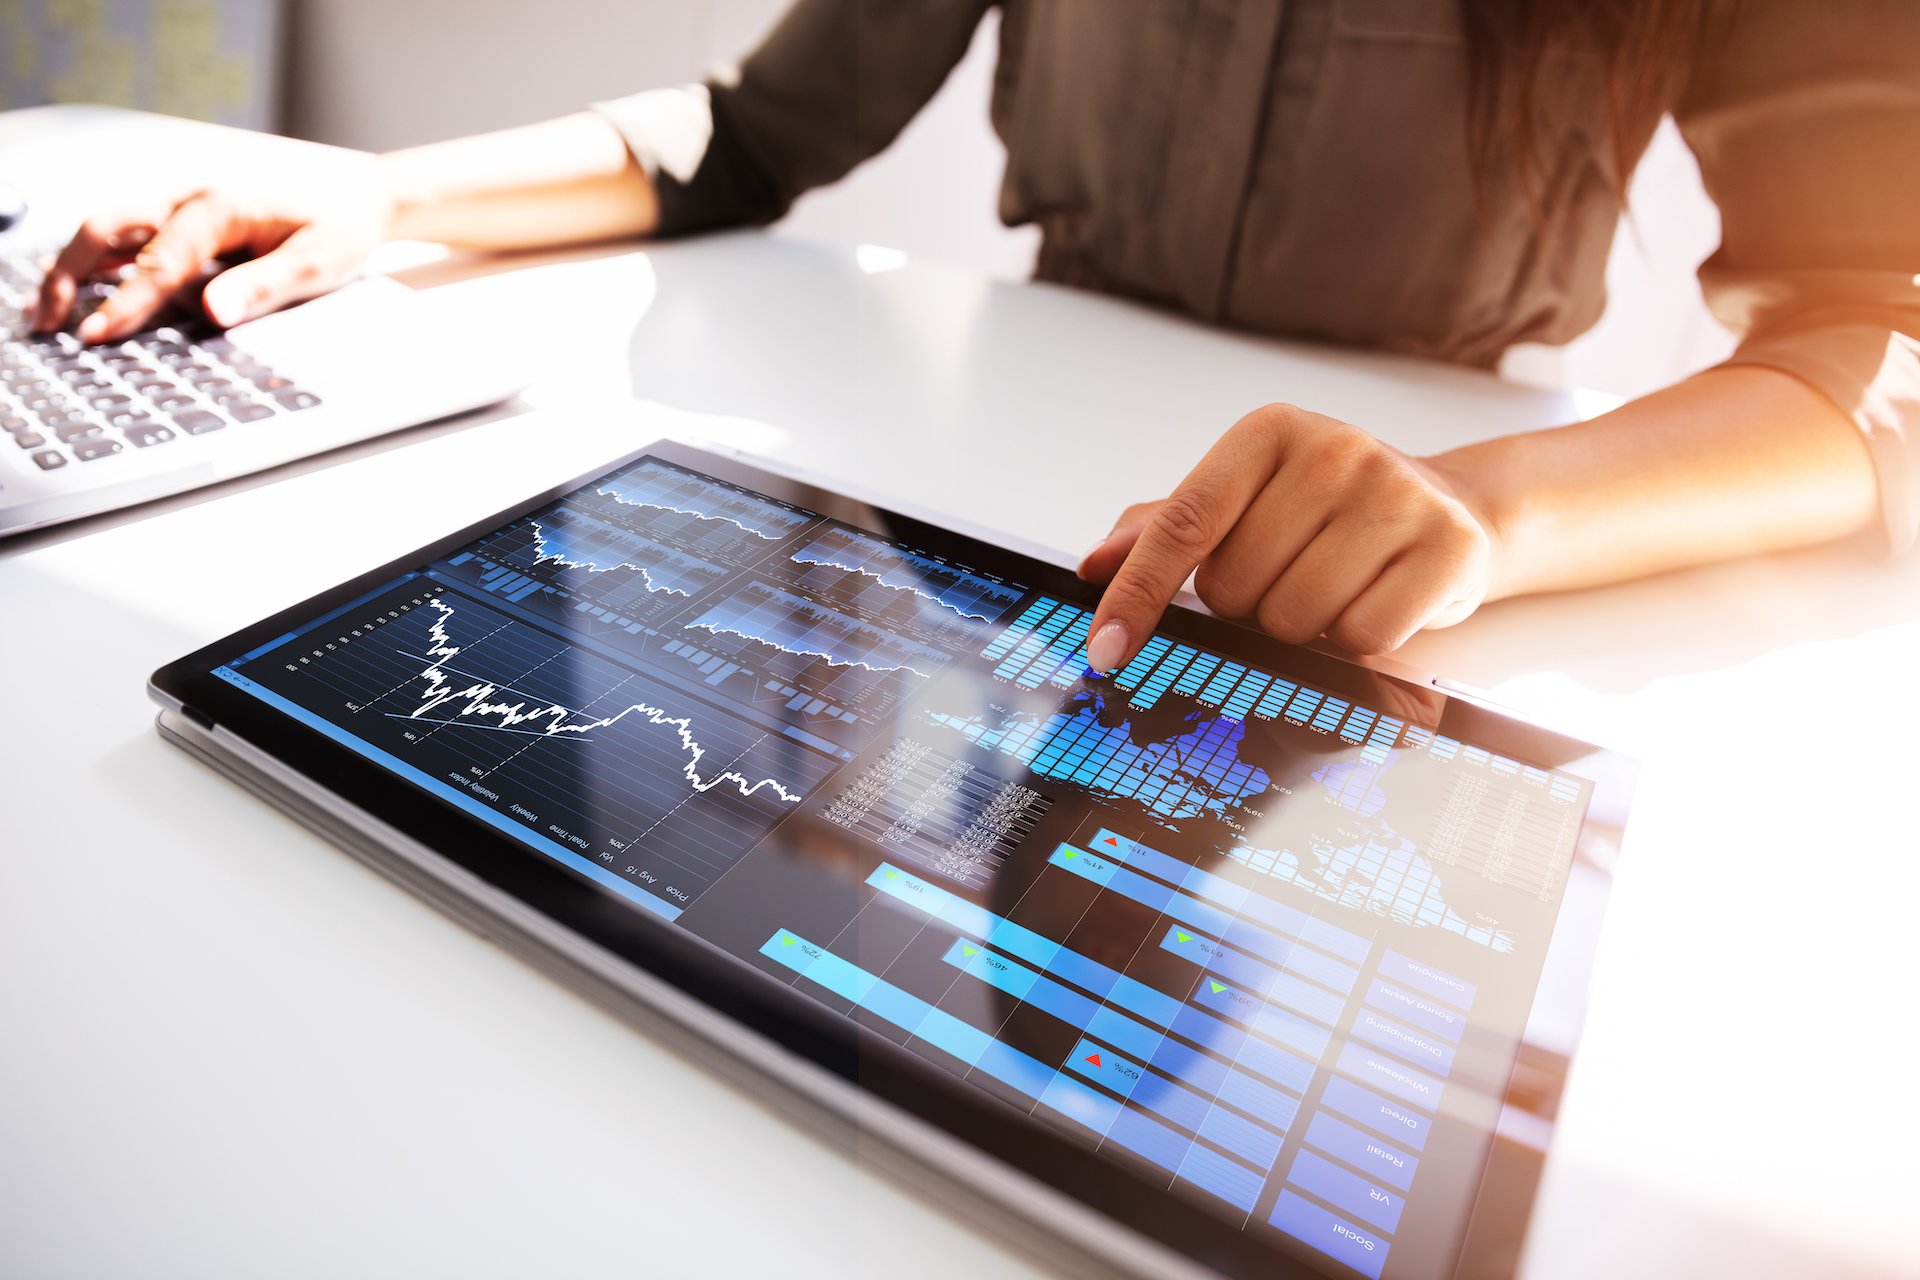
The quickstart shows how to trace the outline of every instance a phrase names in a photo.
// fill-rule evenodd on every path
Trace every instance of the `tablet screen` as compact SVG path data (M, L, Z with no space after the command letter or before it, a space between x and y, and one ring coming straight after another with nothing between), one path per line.
M1084 663L1089 601L850 523L649 455L216 669L215 675L586 878L633 909L674 923L1214 1215L1334 1274L1419 1278L1453 1275L1594 784L1560 766L1445 731L1441 694L1311 654L1282 670L1268 643L1160 633L1120 672L1096 677Z

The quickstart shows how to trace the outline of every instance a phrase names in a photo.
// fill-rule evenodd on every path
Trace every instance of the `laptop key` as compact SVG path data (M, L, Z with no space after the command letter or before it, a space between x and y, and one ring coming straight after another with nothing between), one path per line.
M170 412L191 409L198 402L191 396L178 391L149 397L160 410Z
M88 421L81 413L64 408L46 409L38 411L36 415L44 427L55 428Z
M249 423L263 420L274 416L275 412L271 406L255 402L245 402L226 406L229 413L240 422Z
M89 402L92 408L99 411L106 412L114 411L132 403L131 397L124 394L115 393L92 397Z
M43 470L53 470L67 465L67 460L65 456L56 450L47 450L32 455L34 462Z
M40 448L47 443L44 436L30 431L15 434L13 438L21 448L30 450Z
M274 397L285 409L298 411L321 405L323 400L312 393L296 389L276 392Z
M110 456L123 451L123 446L118 442L103 436L96 436L76 442L72 445L75 456L81 461L91 461Z
M55 435L61 442L70 444L77 440L98 436L104 434L104 428L96 424L82 420L74 423L55 428Z
M190 434L195 435L205 434L222 429L227 425L226 421L213 413L205 411L192 411L181 413L176 413L173 418L174 423Z
M161 424L149 422L143 425L126 428L123 433L131 443L140 448L170 441L176 438L174 432L169 428Z
M17 432L29 429L29 424L25 418L9 412L0 412L0 429L12 432Z

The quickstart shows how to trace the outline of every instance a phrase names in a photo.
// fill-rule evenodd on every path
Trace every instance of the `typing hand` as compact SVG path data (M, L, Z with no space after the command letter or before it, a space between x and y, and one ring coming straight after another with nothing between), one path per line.
M88 220L67 245L43 283L32 323L35 331L54 330L67 321L78 287L97 274L121 272L118 290L79 325L75 335L86 343L109 341L140 331L164 304L205 277L202 266L217 258L246 251L252 259L221 272L206 284L200 301L211 319L224 328L344 284L385 236L392 213L392 199L371 182L337 184L322 198L213 189L136 203Z
M1274 405L1252 412L1232 428L1168 498L1127 508L1109 537L1086 556L1078 571L1085 580L1109 582L1092 624L1088 654L1095 670L1109 671L1131 660L1191 572L1202 600L1218 615L1252 618L1278 639L1301 644L1323 636L1353 653L1381 653L1394 649L1422 627L1450 625L1470 615L1488 591L1497 544L1488 519L1464 501L1459 485L1432 465L1394 450L1353 426L1290 406Z

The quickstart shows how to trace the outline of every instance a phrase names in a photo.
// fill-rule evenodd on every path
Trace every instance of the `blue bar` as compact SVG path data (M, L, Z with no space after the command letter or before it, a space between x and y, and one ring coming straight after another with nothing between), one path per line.
M1323 1054L1330 1040L1330 1033L1209 974L1203 974L1192 998L1199 1004L1255 1028L1263 1034L1318 1058Z
M1411 1068L1403 1066L1361 1043L1349 1041L1342 1050L1337 1061L1337 1066L1373 1088L1430 1111L1435 1110L1443 1088L1441 1082Z
M1136 688L1171 646L1171 641L1163 637L1156 636L1139 652L1133 660L1114 676L1115 685L1130 690Z
M1104 1137L1123 1110L1120 1103L1062 1074L1056 1073L1040 1098L1040 1102Z
M1395 1230L1405 1205L1402 1197L1328 1161L1312 1152L1303 1149L1298 1152L1288 1174L1288 1181L1314 1194L1360 1219L1388 1232Z
M1114 861L1096 854L1091 854L1064 843L1059 845L1049 859L1050 863L1068 870L1104 888L1119 865Z
M1363 963L1371 950L1371 941L1314 918L1305 913L1105 829L1101 829L1090 843L1095 852L1112 860L1128 863L1192 892L1246 918L1260 922L1289 937L1297 937L1345 959ZM1242 946L1228 931L1216 930Z
M1329 1024L1337 1023L1345 1002L1338 997L1279 972L1269 966L1216 943L1204 936L1177 926L1171 926L1160 943L1163 949L1246 987L1255 993Z
M1132 1094L1132 1101L1151 1109L1182 1128L1197 1131L1207 1118L1210 1107L1210 1101L1160 1076L1149 1073Z
M1219 665L1222 660L1217 656L1203 653L1199 657L1180 678L1173 688L1176 693L1193 694L1201 684Z
M1380 1132L1389 1134L1418 1151L1423 1149L1432 1121L1335 1075L1329 1079L1322 1097L1322 1104Z
M1053 610L1059 607L1059 602L1047 598L1043 598L1033 603L1017 620L1008 626L1001 636L980 653L983 658L993 659L1001 656Z
M1217 1095L1227 1080L1229 1069L1226 1065L1171 1038L1163 1038L1148 1060L1150 1065L1172 1076L1192 1084L1208 1095Z
M1296 691L1297 686L1290 682L1276 679L1254 709L1254 714L1263 718L1273 718L1281 712L1287 700Z
M1390 1245L1297 1195L1283 1190L1269 1219L1271 1225L1342 1262L1374 1280L1379 1280Z
M1317 1112L1309 1125L1305 1139L1310 1144L1369 1173L1379 1180L1403 1191L1408 1190L1418 1165L1417 1158L1336 1119L1325 1112Z
M1178 1171L1178 1177L1215 1195L1245 1212L1250 1212L1264 1185L1264 1178L1195 1142Z
M1444 1077L1448 1075L1455 1056L1454 1047L1389 1020L1364 1008L1353 1025L1351 1034L1426 1067Z
M1321 705L1319 710L1311 720L1311 727L1329 733L1333 733L1351 704L1339 699L1327 698Z
M1197 1131L1200 1136L1248 1160L1263 1170L1270 1170L1277 1159L1282 1143L1281 1137L1224 1108L1216 1106L1208 1111Z
M1123 1108L1106 1134L1107 1140L1127 1148L1171 1172L1178 1169L1190 1150L1198 1146L1190 1138L1169 1129L1138 1111Z
M1460 1039L1466 1024L1466 1017L1376 978L1370 985L1366 998L1368 1003L1425 1030L1435 1033L1457 1043Z
M1253 1036L1236 1026L1219 1020L1191 1006L1184 1006L1173 1022L1170 1029L1234 1061L1236 1065L1258 1073L1286 1087L1303 1092L1313 1076L1314 1065Z
M1305 948L1295 948L1282 965L1286 969L1300 974L1346 994L1350 994L1359 975L1359 969ZM1228 941L1238 941L1230 931Z
M1302 687L1284 712L1286 718L1305 721L1325 696L1319 692Z
M1067 1068L1099 1083L1124 1098L1130 1097L1146 1076L1144 1068L1110 1049L1083 1039L1072 1050L1065 1064Z
M1144 1059L1152 1059L1166 1039L1160 1032L1139 1023L1110 1007L1103 1005L1084 1029L1086 1033Z
M1380 976L1392 982L1407 984L1424 993L1469 1011L1477 991L1477 986L1389 949L1378 966Z
M1057 1073L1037 1060L1012 1048L1001 1041L995 1040L981 1052L975 1068L1015 1088L1027 1096L1038 1099Z
M1083 1030L1092 1020L1099 1007L1095 1002L1012 961L986 950L972 947L963 941L956 941L943 958L948 963L1058 1018L1076 1030Z
M1297 1115L1299 1100L1266 1085L1237 1070L1229 1072L1216 1092L1218 1100L1248 1113L1283 1132L1291 1127Z

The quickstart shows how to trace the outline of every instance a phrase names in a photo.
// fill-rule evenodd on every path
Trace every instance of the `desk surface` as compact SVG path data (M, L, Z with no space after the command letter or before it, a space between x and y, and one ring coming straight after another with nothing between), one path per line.
M1090 544L1122 504L1163 492L1241 411L1280 398L1343 416L1417 452L1568 418L1570 401L1452 368L1223 334L1109 299L918 264L869 276L848 253L740 235L650 249L658 290L626 350L637 395L714 419L615 405L590 389L619 365L587 336L542 331L555 377L505 411L137 512L0 544L3 820L0 868L0 1270L16 1275L1028 1275L1033 1266L542 979L157 740L141 684L163 662L638 443L661 420L1057 548ZM1920 565L1821 551L1732 564L1599 591L1503 603L1403 654L1647 759L1528 1261L1531 1277L1920 1275L1912 916L1920 896L1910 724L1920 717Z

